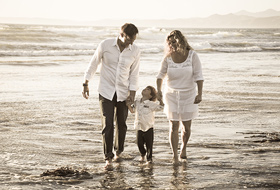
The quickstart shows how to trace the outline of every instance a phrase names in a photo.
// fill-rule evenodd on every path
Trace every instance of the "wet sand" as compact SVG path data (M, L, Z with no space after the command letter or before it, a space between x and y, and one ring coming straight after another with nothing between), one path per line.
M178 166L172 164L172 155L168 140L168 122L161 111L156 114L155 136L153 166L147 166L137 162L140 157L135 142L136 138L133 126L134 115L130 114L128 120L128 130L125 145L125 149L120 162L114 162L112 171L104 170L104 165L98 102L97 98L96 87L91 87L92 92L89 100L83 99L81 95L81 81L85 65L72 67L66 66L45 68L41 67L32 67L31 72L41 73L37 76L26 72L28 68L23 72L2 67L1 76L5 78L7 82L3 84L2 99L0 103L0 189L24 189L28 190L37 189L214 189L280 189L280 164L279 160L280 152L279 134L280 112L280 76L276 64L269 69L258 72L238 67L230 68L225 72L221 72L222 65L217 68L205 65L204 70L205 75L204 98L200 106L200 116L193 121L191 137L187 149L188 161ZM67 167L72 171L79 171L74 174L66 176L54 175L42 175L46 172ZM141 88L153 80L153 76L140 76L144 79ZM233 59L235 55L228 54L229 59Z
M279 141L269 141L271 135L266 133L274 134L279 140L279 131L269 129L264 121L258 119L264 116L269 117L271 122L279 122L279 118L274 118L275 113L279 114L279 102L260 105L258 109L252 110L249 105L221 102L217 107L215 101L206 101L201 104L201 116L193 122L193 128L191 138L187 149L188 161L178 166L174 166L171 162L172 156L168 141L168 124L163 113L157 113L155 134L154 155L154 163L151 167L138 163L139 155L135 142L135 133L132 127L133 115L130 115L128 121L129 129L127 134L125 150L121 161L113 163L114 169L110 171L103 170L104 165L100 132L101 128L97 110L75 111L75 104L50 101L43 102L32 102L5 103L5 109L1 114L5 113L5 118L1 120L1 162L0 185L1 189L132 189L244 189L248 188L255 189L280 189L280 177L279 157L280 149ZM58 176L41 176L45 171L58 169L62 167L69 167L74 170L87 171L89 175L72 176L68 177ZM11 111L15 103L18 108L17 112ZM45 107L45 113L38 112L41 106ZM66 122L71 117L71 122Z

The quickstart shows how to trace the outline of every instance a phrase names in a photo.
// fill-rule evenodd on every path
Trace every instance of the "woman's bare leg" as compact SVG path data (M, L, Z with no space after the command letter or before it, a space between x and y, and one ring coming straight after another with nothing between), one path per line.
M179 128L179 121L170 121L170 130L169 137L171 148L173 152L173 156L174 164L175 164L179 163L178 154L178 148L179 134L178 135Z
M186 150L187 144L191 134L191 124L192 120L188 120L190 121L184 121L182 122L183 124L181 132L182 143L181 148L180 158L186 159L187 155L186 154Z

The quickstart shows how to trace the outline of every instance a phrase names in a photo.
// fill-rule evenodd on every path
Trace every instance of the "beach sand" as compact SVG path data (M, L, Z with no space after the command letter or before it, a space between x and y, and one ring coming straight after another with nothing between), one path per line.
M280 106L279 95L280 75L276 74L277 64L259 72L253 70L247 71L246 67L252 65L244 64L245 60L240 59L237 63L245 67L227 66L226 72L221 72L222 64L217 68L204 65L205 80L203 101L200 105L200 116L193 121L191 137L187 149L188 161L178 166L172 165L172 155L168 140L168 122L162 112L157 112L156 116L154 149L153 158L154 162L152 166L142 165L138 160L140 156L135 142L136 136L133 127L134 114L129 114L127 136L121 162L113 162L113 170L109 171L104 169L104 164L99 109L96 88L96 78L90 83L91 95L89 100L83 99L81 94L83 73L87 64L42 67L38 66L28 67L2 67L1 75L6 82L1 84L3 89L2 94L0 127L0 189L106 189L261 189L280 189L280 145L279 140ZM67 167L71 170L77 170L76 175L62 176L42 175L63 167ZM143 76L141 88L153 80L155 76ZM232 54L223 55L218 59L235 59L238 55ZM29 73L41 73L36 76ZM200 57L205 60L203 53ZM76 60L81 62L86 60Z
M279 156L280 148L279 143L280 133L263 128L264 123L257 124L256 120L264 114L270 115L278 110L279 106L276 102L269 106L264 106L256 111L256 116L252 117L252 112L241 108L238 104L222 105L225 110L215 106L217 102L203 102L202 107L202 116L193 122L193 128L191 138L188 147L188 161L178 166L174 166L171 162L172 157L168 142L168 124L163 115L158 113L156 122L154 152L154 164L149 167L138 162L139 154L135 141L135 131L130 127L127 134L125 150L121 161L113 163L114 168L111 172L104 170L104 164L100 131L101 131L100 121L91 119L92 113L75 112L72 104L55 112L72 111L64 117L76 117L80 122L60 123L61 119L55 116L54 110L49 109L49 113L39 114L35 111L39 105L31 105L26 102L18 102L19 111L10 113L19 120L11 124L4 124L8 121L1 121L1 162L0 185L1 189L244 189L248 188L255 189L280 189L279 177L280 173L279 162ZM86 170L89 175L68 177L52 176L41 176L45 171L57 169L62 167L69 167L79 171ZM212 118L208 116L209 107L216 107L216 114L211 111ZM257 142L261 140L273 140L267 133L275 135L274 141ZM50 107L57 106L57 102L47 102ZM127 125L132 126L133 119L131 115ZM42 121L41 116L45 119L44 123L36 124L37 119ZM236 117L241 114L243 118L236 122ZM258 137L256 133L266 133ZM234 121L228 121L229 116ZM250 126L255 124L255 130Z

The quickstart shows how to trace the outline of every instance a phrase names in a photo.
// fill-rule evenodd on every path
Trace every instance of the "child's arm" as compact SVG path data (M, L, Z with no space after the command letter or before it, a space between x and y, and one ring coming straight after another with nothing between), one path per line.
M160 105L163 106L164 106L164 104L162 100L163 99L159 100Z
M153 105L153 111L162 111L164 107L164 104L162 100L159 100L159 104L154 102Z

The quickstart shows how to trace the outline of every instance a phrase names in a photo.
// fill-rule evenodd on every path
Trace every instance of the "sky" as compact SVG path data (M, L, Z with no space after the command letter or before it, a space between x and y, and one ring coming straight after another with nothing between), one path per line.
M175 19L180 18L207 17L213 14L223 14L234 13L243 10L251 12L257 12L264 11L268 9L272 9L280 11L280 0L136 0L68 0L0 0L0 17L15 17L38 18L65 19L79 21L85 21L105 19L123 19L127 18L134 19Z

